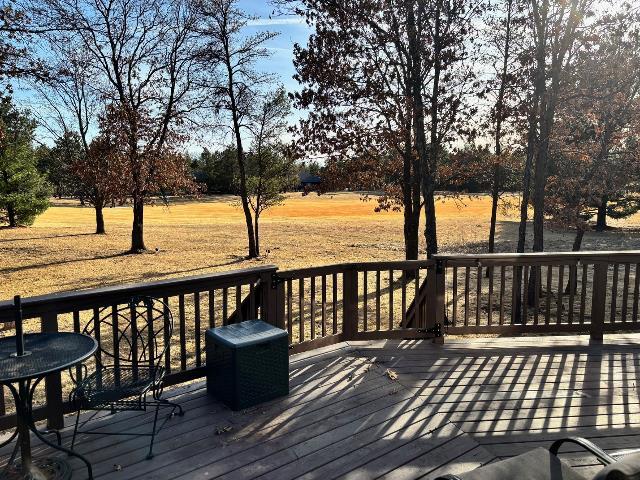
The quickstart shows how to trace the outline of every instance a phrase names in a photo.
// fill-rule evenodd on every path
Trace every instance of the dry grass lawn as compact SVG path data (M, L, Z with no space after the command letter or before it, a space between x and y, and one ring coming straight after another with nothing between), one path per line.
M266 213L262 221L262 247L264 258L254 261L245 261L246 240L242 214L230 196L211 197L194 201L175 201L169 206L148 206L145 212L145 232L147 246L153 254L123 255L128 248L132 213L129 207L108 208L105 213L107 235L93 235L94 213L92 208L79 206L77 202L58 201L29 228L0 229L0 299L7 299L17 293L27 296L62 291L235 269L263 264L275 264L283 269L340 262L403 259L402 216L399 212L374 213L375 201L364 202L357 193L340 193L326 196L291 194L285 204ZM482 252L486 247L489 217L489 197L482 196L458 201L448 198L439 202L437 208L440 247L442 252ZM584 249L631 249L640 246L640 214L618 225L623 228L600 234L590 233L585 237ZM498 247L499 251L513 251L517 228L516 213L502 213L499 218ZM548 250L570 250L573 236L571 232L548 232L546 243Z

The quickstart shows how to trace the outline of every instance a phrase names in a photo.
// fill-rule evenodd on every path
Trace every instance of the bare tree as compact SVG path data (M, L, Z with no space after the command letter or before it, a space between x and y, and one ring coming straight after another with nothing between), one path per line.
M523 252L526 238L526 226L530 184L530 168L534 166L534 190L533 194L534 218L534 234L533 251L540 251L544 250L544 201L550 136L553 128L555 113L561 91L561 81L580 34L580 28L586 21L593 0L530 0L530 27L532 43L532 88L529 100L529 122L527 138L527 162L524 173L523 196L518 242L518 252ZM529 284L536 286L534 281Z
M168 139L176 141L184 137L176 130L185 124L199 105L201 97L193 95L199 70L196 60L195 18L187 0L45 0L33 9L40 11L42 24L47 21L74 34L88 54L91 74L101 89L100 96L118 112L118 128L122 129L127 148L126 158L129 164L128 195L133 205L133 220L130 252L140 252L146 249L144 241L144 206L152 195L159 193L157 189L168 190L169 185L158 185L158 179L171 177L165 171L179 172L171 165L164 165L159 159L172 158L163 154ZM186 182L171 182L179 185Z
M237 152L240 200L245 218L248 240L248 258L258 257L256 242L254 223L247 191L246 157L243 136L251 120L251 115L255 107L259 90L271 81L270 76L256 71L255 65L258 60L268 56L268 52L263 45L277 34L270 32L261 32L254 35L245 35L242 31L251 18L237 6L237 0L203 0L198 3L201 20L199 31L205 43L200 53L200 57L208 67L209 77L207 81L213 102L212 106L215 112L226 115L234 140Z
M291 103L284 89L280 88L275 91L265 94L261 100L254 115L251 130L253 138L250 152L247 157L247 190L249 203L254 215L254 229L257 255L260 255L260 232L259 221L262 213L272 207L284 203L286 191L295 185L295 162L285 146L283 138L288 128L287 120L291 113Z

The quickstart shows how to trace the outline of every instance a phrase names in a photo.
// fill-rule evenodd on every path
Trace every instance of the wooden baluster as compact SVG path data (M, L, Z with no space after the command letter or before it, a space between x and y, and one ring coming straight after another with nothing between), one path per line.
M164 297L163 300L164 305L163 309L164 323L164 328L163 332L164 336L164 345L166 345L165 362L165 370L167 375L171 373L171 349L170 322L170 316L169 301L168 297ZM210 297L210 302L212 301L212 297Z
M524 267L524 278L523 299L522 304L523 310L522 325L526 325L528 321L528 313L529 301L528 297L529 281L529 271L530 267L528 265Z
M633 297L632 318L632 322L638 322L638 311L640 292L640 263L635 264L634 279L634 292Z
M242 322L243 320L242 307L242 289L241 285L237 285L235 289L236 316L237 322Z
M505 286L506 280L506 269L503 264L500 269L500 295L499 318L499 324L502 325L504 324L504 314L505 296L506 284Z
M215 294L214 290L209 290L208 293L208 301L209 323L209 328L213 328L216 326L215 323Z
M182 371L186 370L187 366L186 359L187 361L186 340L186 325L185 304L184 295L180 294L179 297L179 320L180 332L179 336L180 346L180 362Z
M310 282L311 280L310 293L310 322L311 340L315 339L315 331L316 327L315 322L316 314L315 301L316 291L315 293L316 285L316 280L315 276L312 276Z
M343 332L346 339L351 340L357 338L358 330L358 272L355 270L346 270L343 274Z
M130 309L130 324L131 340L130 349L129 353L132 366L132 374L134 381L137 381L139 377L138 362L138 344L139 340L138 335L138 327L137 322L139 314L138 313L139 304L131 304Z
M223 295L222 300L222 323L224 326L228 325L228 288L224 287L222 291Z
M483 270L481 265L477 266L476 293L476 317L475 322L476 326L480 325L481 314L482 292L482 280Z
M587 289L588 277L588 265L583 263L582 268L582 275L580 301L580 318L579 320L582 325L584 323L586 306Z
M363 331L368 331L368 277L367 272L365 269L363 272Z
M518 298L517 291L516 287L520 279L517 278L520 272L520 267L514 265L511 267L512 271L511 296L511 323L513 323L517 317Z
M611 294L610 319L611 323L615 323L616 319L617 309L617 301L618 279L618 275L619 265L616 263L613 268L612 293Z
M622 305L621 318L622 322L627 322L628 299L629 291L630 268L630 264L626 262L625 267L623 286L623 292Z
M338 330L338 277L335 272L332 276L332 303L333 325L333 334L337 334Z
M420 269L416 269L414 273L414 316L416 325L420 326L422 321L421 313L422 309L421 307L420 290Z
M327 334L327 324L326 326L327 318L326 312L327 294L327 282L326 275L322 275L321 282L321 290L322 288L321 297L321 316L322 325L321 327L322 335L324 338Z
M252 281L249 285L249 314L252 319L257 319L258 317L258 313L256 309L255 292L255 285Z
M470 267L467 266L465 269L465 299L464 322L464 326L468 326L469 314L469 305L470 291L469 293L470 285Z
M113 358L114 374L115 379L114 381L116 386L120 386L120 363L119 340L119 317L117 311L117 305L112 305L112 336L113 348L114 360Z
M550 324L551 314L552 284L553 272L553 266L548 264L547 269L546 296L546 298L545 324L548 325Z
M304 320L304 278L300 278L299 281L299 342L304 342L305 335Z
M556 323L558 324L562 323L563 307L563 302L564 280L564 265L559 265L559 273L557 289L557 319Z
M376 272L376 331L381 331L381 273L378 269Z
M393 270L389 270L389 311L388 330L393 330L394 324L393 326L394 320L394 298L393 300L394 295Z
M287 327L289 338L289 343L292 344L293 342L293 316L292 312L293 306L293 288L292 279L286 279L287 291L287 301L286 299L287 305Z
M101 313L99 307L93 307L93 313L92 320L93 322L94 336L98 345L95 355L96 359L99 364L102 364L102 353L101 349L102 345L101 340L100 317Z
M201 337L202 333L201 330L200 307L200 296L199 292L194 292L194 322L195 348L196 366L200 367L202 363L201 348Z
M150 369L154 367L154 357L156 353L156 344L154 339L155 335L154 318L154 312L152 308L147 308L147 336L148 358L147 357L148 366Z
M75 333L81 333L80 318L80 312L76 310L73 313L73 329ZM82 380L82 376L83 370L81 364L78 364L75 369L76 382L80 382ZM2 393L0 390L0 398L2 397Z
M494 279L494 266L489 266L487 271L489 276L488 297L488 325L491 326L493 322L492 323L493 317L493 301Z
M402 326L406 324L406 317L407 297L407 292L406 285L407 287L406 276L406 271L402 270L401 273L402 290L401 295L402 322Z
M452 304L452 326L456 327L457 323L457 303L458 305L457 296L458 279L457 274L457 268L455 265L452 270L452 297L453 295Z
M534 287L534 324L537 325L539 324L540 296L540 292L542 280L541 276L542 274L542 266L535 266L535 277L536 281Z
M569 298L568 323L571 324L573 323L574 312L575 298L575 294L577 282L577 268L574 264L569 267Z

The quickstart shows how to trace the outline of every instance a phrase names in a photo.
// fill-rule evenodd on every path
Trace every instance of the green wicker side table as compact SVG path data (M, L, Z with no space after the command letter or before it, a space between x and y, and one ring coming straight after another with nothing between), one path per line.
M205 338L206 342L207 370L207 391L233 410L245 409L289 393L289 373L288 336L287 332L259 320L249 320L240 323L207 330Z

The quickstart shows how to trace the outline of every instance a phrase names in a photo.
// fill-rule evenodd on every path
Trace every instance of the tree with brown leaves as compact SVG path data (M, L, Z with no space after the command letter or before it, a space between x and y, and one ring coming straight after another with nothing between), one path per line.
M200 68L196 58L196 40L191 2L180 0L166 2L159 0L107 0L103 3L89 0L44 0L34 5L40 24L50 24L74 39L87 54L88 66L93 85L109 108L104 120L110 123L128 163L127 195L133 205L133 219L130 252L141 252L146 249L144 238L144 205L154 196L168 188L187 186L191 181L189 174L173 152L176 140L183 140L191 116L203 101L203 96L194 95Z

